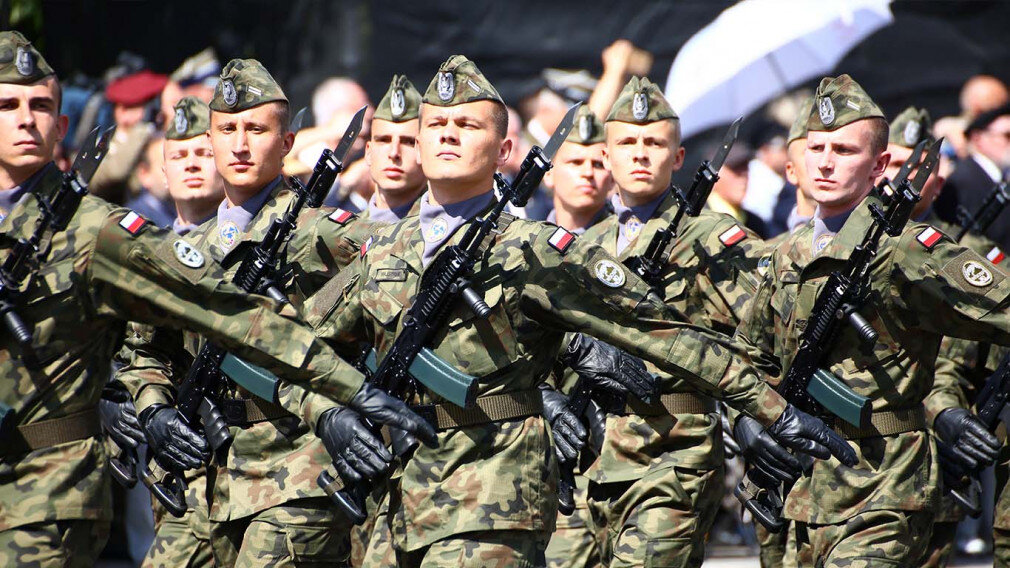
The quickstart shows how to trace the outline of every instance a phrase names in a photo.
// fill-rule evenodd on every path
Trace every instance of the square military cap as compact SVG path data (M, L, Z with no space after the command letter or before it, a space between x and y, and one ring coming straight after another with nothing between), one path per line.
M568 142L587 146L605 142L605 133L603 124L587 105L581 105L578 110L575 117L574 126L565 141Z
M226 65L221 74L209 107L214 111L228 113L237 113L270 102L289 102L280 86L260 62L254 59L233 59Z
M798 113L789 131L787 138L787 145L798 139L806 139L808 130L807 125L808 121L814 101L814 97L810 96L805 99L801 105Z
M809 115L807 125L808 131L833 131L856 121L871 118L885 118L884 113L860 85L846 73L837 77L826 77L822 79L814 95L814 104Z
M631 123L644 124L666 119L680 120L678 116L666 99L657 85L651 82L648 78L633 76L624 87L612 107L605 122L615 121Z
M34 47L22 34L16 31L2 31L0 35L0 83L18 84L25 85L31 84L56 74L38 51Z
M206 133L210 126L210 110L208 105L196 97L186 96L177 103L174 108L174 118L173 122L166 131L165 138L172 140L180 140L189 139Z
M474 63L462 55L453 55L443 63L429 85L423 97L422 102L433 105L446 107L483 100L493 101L505 105L499 93L480 71Z
M888 143L908 148L913 148L923 140L931 140L932 122L930 115L926 109L919 109L911 105L900 113L889 125L889 136Z
M421 99L421 94L404 75L394 75L390 85L377 107L373 118L393 122L404 122L418 118Z

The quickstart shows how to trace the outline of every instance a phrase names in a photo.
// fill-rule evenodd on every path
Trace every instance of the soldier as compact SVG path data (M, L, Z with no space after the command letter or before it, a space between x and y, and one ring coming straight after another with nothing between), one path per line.
M536 385L546 376L560 348L564 331L578 328L655 363L713 393L720 392L734 405L758 416L762 423L779 422L770 428L780 436L786 423L801 439L786 443L827 455L826 445L846 459L846 452L819 422L780 404L779 398L742 361L731 356L732 343L726 338L677 322L642 282L603 250L556 226L501 216L495 236L484 240L471 282L491 310L485 320L464 305L451 306L446 328L439 331L430 347L440 358L480 380L474 409L462 410L425 391L415 401L428 404L440 433L438 450L420 447L402 464L402 475L390 485L390 523L397 564L408 566L543 565L543 551L556 519L556 470ZM418 290L419 278L444 244L459 242L464 224L491 204L493 174L507 159L512 147L506 140L507 114L499 94L472 62L457 54L442 64L423 97L418 149L429 190L421 199L419 215L378 230L364 245L359 257L306 303L306 312L320 336L344 346L365 338L374 345L380 360L390 347ZM580 351L598 348L584 341L573 349L576 359L592 360ZM605 369L627 370L632 364L625 357Z
M96 407L126 320L189 328L212 338L240 356L279 375L317 386L328 396L371 414L379 421L400 420L429 440L430 429L401 403L362 384L362 377L301 325L291 321L295 311L261 297L247 295L222 280L223 275L207 263L203 252L174 240L133 212L116 208L99 199L85 196L66 230L42 236L50 245L50 255L31 275L20 296L12 299L9 288L22 283L4 281L5 304L6 333L0 358L6 380L0 392L0 405L5 411L0 448L0 565L93 565L107 537L112 512L104 446L96 438L100 430ZM17 32L1 32L0 43L0 185L5 217L0 226L0 254L8 258L17 240L30 237L43 207L61 187L64 179L52 163L53 150L66 131L67 117L59 115L60 85L52 69L28 41ZM15 341L10 330L13 312L32 326L30 345ZM166 429L179 434L185 426L167 423ZM191 451L202 458L201 447Z
M425 188L426 180L416 157L415 143L419 127L418 114L421 95L405 76L395 75L384 97L379 103L371 122L371 132L365 148L365 160L376 188L362 217L375 222L395 223L408 214Z
M280 404L257 398L240 389L231 397L218 401L233 436L225 466L214 467L210 480L209 540L215 564L223 566L244 565L267 560L273 564L300 561L347 561L349 522L333 510L315 478L331 461L326 448L346 425L335 419L337 411L326 417L315 411L323 397L283 383L276 395ZM224 180L225 200L219 204L216 219L200 226L185 237L186 242L211 250L211 261L231 278L255 244L263 239L273 220L285 213L296 195L281 176L281 163L295 135L288 131L288 102L279 85L257 60L232 60L223 70L210 109L209 139L217 168ZM297 306L357 253L361 243L356 216L341 209L303 210L283 261L281 288ZM185 368L172 370L173 361L186 361L200 351L200 338L158 337L134 345L136 363L123 371L143 370L150 395L138 397L138 411L145 426L158 417L178 412L170 407L175 387L171 377L184 375ZM377 476L385 467L365 460L365 470ZM155 453L172 449L171 440L154 449ZM175 353L165 353L165 344L178 346ZM189 354L176 352L185 344Z
M169 192L175 199L177 215L172 227L177 236L187 234L212 215L223 197L223 181L215 167L213 150L207 133L210 125L210 110L207 104L194 97L184 97L174 107L171 122L165 136L165 172ZM145 441L143 433L131 444L122 440L130 434L119 425L135 423L139 429L133 399L142 400L145 408L151 404L149 400L162 399L155 390L162 388L156 380L163 368L157 357L146 357L142 347L159 340L161 352L169 354L182 349L181 345L171 346L167 342L179 336L146 325L130 323L124 347L117 356L124 367L117 372L113 383L128 393L126 397L116 395L110 387L106 387L101 403L103 426L120 445L133 448ZM188 512L181 518L172 517L154 498L156 531L154 539L142 563L145 567L168 566L199 566L213 564L209 537L209 505L206 488L206 469L201 467L186 473ZM177 371L184 375L184 368Z
M914 223L898 237L884 237L871 267L868 303L859 310L880 335L872 351L864 350L854 329L843 327L823 365L872 404L871 426L859 429L837 420L834 428L847 437L861 459L856 468L827 461L815 463L810 475L799 478L786 499L784 515L791 520L798 564L830 567L892 563L910 566L921 557L928 541L937 504L937 470L922 403L930 389L940 339L945 333L1010 342L1004 308L1010 288L1006 275L975 252L957 246L935 228ZM821 80L808 122L806 166L812 181L811 194L819 206L814 221L787 238L772 255L768 271L736 336L749 345L754 362L773 376L781 376L796 352L798 336L830 271L841 268L872 222L868 207L880 200L874 196L866 197L887 165L887 124L881 111L856 82L846 75ZM993 458L998 445L977 420L955 407L939 412L933 424L940 436L968 461L983 463Z
M583 234L586 230L611 214L613 210L608 206L607 198L614 186L613 177L603 163L604 135L604 125L586 105L579 109L575 119L575 125L565 142L559 149L554 161L554 168L545 175L543 183L553 191L554 208L547 216L547 221L556 224L577 235Z
M724 458L720 424L713 399L699 394L688 382L649 366L649 372L661 374L661 404L644 407L620 403L603 409L609 413L600 456L589 469L589 505L600 543L602 564L613 566L645 566L648 562L669 563L677 559L689 566L699 566L704 556L704 541L721 499ZM617 193L610 199L616 214L589 228L581 240L593 242L621 261L644 253L658 229L668 226L679 207L668 182L683 163L684 150L680 145L679 119L659 90L649 79L634 77L625 86L607 118L604 158L616 181ZM663 270L659 292L664 301L694 325L729 335L734 332L740 312L757 286L756 236L728 215L705 210L698 217L684 216Z

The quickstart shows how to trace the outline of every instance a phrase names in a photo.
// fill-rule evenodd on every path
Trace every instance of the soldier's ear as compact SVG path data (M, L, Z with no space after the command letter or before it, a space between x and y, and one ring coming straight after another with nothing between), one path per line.
M676 152L676 156L674 165L673 170L676 171L680 170L683 165L685 157L685 150L682 146L678 145Z
M884 150L876 159L871 175L871 184L883 174L889 164L891 156L890 152Z
M67 115L59 114L57 121L57 142L59 143L63 141L65 137L68 130L69 122L69 118Z
M282 149L282 160L291 151L295 138L295 133L289 131L284 134Z
M799 186L799 177L794 164L790 159L785 165L785 170L786 178L788 182L795 186Z
M498 159L497 159L496 163L499 169L507 163L513 149L513 140L506 137L502 142L499 149Z
M607 145L602 148L602 157L604 166L607 170L612 172L612 168L610 160L609 153Z

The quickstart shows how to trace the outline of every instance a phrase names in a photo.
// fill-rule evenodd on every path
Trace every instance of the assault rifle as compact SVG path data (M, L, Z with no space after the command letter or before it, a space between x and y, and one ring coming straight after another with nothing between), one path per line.
M297 226L298 216L304 207L319 207L343 166L343 160L359 134L366 109L362 107L355 115L335 150L324 149L306 185L293 177L289 180L295 188L295 197L282 217L274 220L263 239L246 255L231 281L246 292L264 295L286 304L288 299L277 279L281 271L282 253ZM218 459L231 439L227 424L217 405L229 386L229 379L246 388L255 395L270 401L276 400L277 381L271 373L235 357L217 344L206 342L197 355L178 391L177 409L188 426L196 430L202 425L206 438ZM143 474L144 483L172 515L182 517L186 510L184 472L167 472L160 480L150 469L150 453ZM181 239L176 246L187 245Z
M471 221L459 244L450 246L441 251L424 271L415 301L403 317L403 328L382 360L374 369L369 378L370 383L393 396L409 401L421 388L426 388L460 407L472 407L477 393L476 379L458 371L439 359L427 345L445 323L458 298L480 318L486 318L492 310L468 281L479 258L483 241L498 227L498 221L508 203L522 208L540 184L544 175L552 166L552 158L571 130L579 104L571 107L543 149L534 145L525 158L515 179L510 185L501 174L495 174L495 184L500 196L487 214ZM329 471L323 470L316 481L356 525L365 520L365 500L370 489L367 481L344 487ZM409 454L417 445L416 440L400 431L391 430L393 453L401 457ZM366 360L369 367L374 365L375 355L370 353Z
M33 328L20 314L24 299L23 294L26 282L46 261L51 250L51 240L55 234L65 230L78 209L83 198L87 193L87 186L107 152L115 127L102 131L97 126L90 133L82 145L70 171L62 175L62 182L49 201L38 192L30 192L31 196L37 201L40 213L36 221L33 233L27 238L19 238L0 267L0 316L7 331L20 350L20 358L27 370L38 371L42 367L32 345ZM0 402L0 435L6 439L14 426L14 409Z
M907 179L912 165L902 171L893 183L886 182L878 189L885 197L885 207L874 203L869 206L873 221L860 244L853 250L843 270L833 271L818 296L800 338L798 351L778 390L786 400L804 412L833 421L837 417L856 427L869 426L871 411L870 400L853 392L838 376L820 366L837 342L837 337L846 323L852 326L864 346L870 347L877 341L877 332L857 311L865 304L870 288L870 265L877 253L880 240L885 233L895 238L902 233L919 198L919 192L937 164L940 144L939 139L931 147L913 182ZM735 494L757 520L772 532L780 532L785 525L781 518L782 500L778 482L753 467L735 490ZM916 164L925 142L921 142L908 164Z

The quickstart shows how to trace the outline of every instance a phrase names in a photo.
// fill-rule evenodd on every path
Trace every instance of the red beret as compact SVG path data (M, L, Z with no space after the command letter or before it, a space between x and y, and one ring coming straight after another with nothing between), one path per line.
M105 96L110 102L127 106L136 106L146 102L159 94L168 82L168 76L154 73L148 70L144 70L137 73L116 80L109 84L105 91Z

